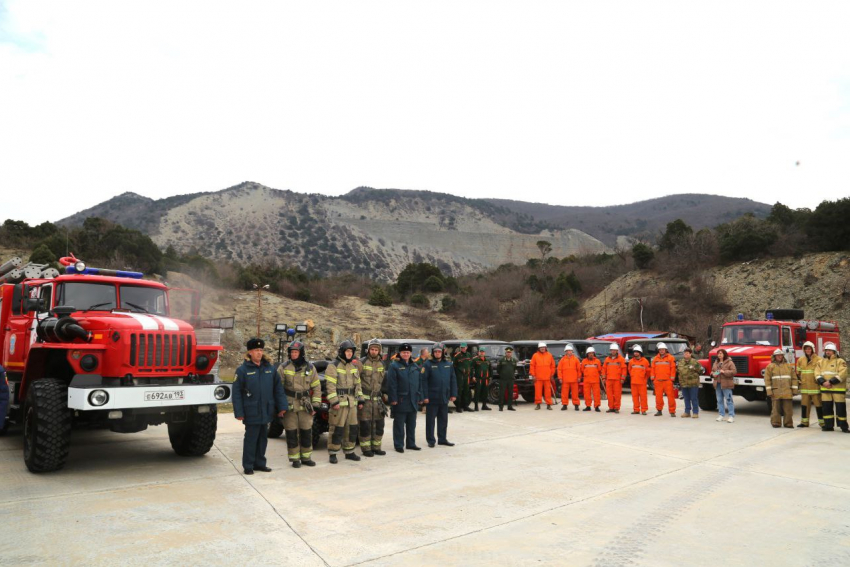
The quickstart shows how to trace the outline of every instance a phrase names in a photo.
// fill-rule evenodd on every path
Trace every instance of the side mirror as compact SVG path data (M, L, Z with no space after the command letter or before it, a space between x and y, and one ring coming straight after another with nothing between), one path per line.
M26 313L45 311L45 301L41 298L29 298L25 300L24 308Z

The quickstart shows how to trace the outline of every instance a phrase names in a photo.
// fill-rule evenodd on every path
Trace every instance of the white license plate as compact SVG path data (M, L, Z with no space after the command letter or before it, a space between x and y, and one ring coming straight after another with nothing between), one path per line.
M177 390L175 391L161 391L145 392L145 401L164 401L185 400L185 390Z

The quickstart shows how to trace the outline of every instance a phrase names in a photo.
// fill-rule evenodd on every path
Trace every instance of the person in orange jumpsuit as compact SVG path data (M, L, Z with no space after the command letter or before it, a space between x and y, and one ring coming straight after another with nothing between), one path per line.
M571 395L575 411L579 411L579 379L581 375L581 361L574 353L574 348L572 344L567 344L564 349L564 355L558 363L558 376L562 384L562 411L567 411Z
M606 381L606 391L608 398L608 409L605 413L619 413L621 402L622 386L625 380L627 370L626 361L619 352L619 348L616 343L612 343L609 352L609 356L604 359L602 369L602 379Z
M676 360L667 350L665 343L658 343L658 354L653 358L651 366L651 377L655 392L656 407L657 411L655 416L661 416L664 405L663 396L667 395L670 416L675 418L676 406L676 396L673 383L676 376Z
M586 351L586 357L581 364L581 371L583 378L583 390L586 406L584 411L591 411L591 403L593 403L596 412L600 412L601 397L600 394L600 378L602 366L602 362L595 357L595 348L589 347Z
M551 380L555 373L556 368L554 359L548 351L545 343L542 342L538 344L538 351L532 357L529 367L529 375L534 379L536 411L540 409L541 400L544 393L547 406L547 410L552 410L552 395Z
M635 345L633 351L633 355L628 364L628 371L630 379L630 386L633 402L633 410L632 414L639 414L646 415L648 410L647 391L647 379L651 372L651 362L646 358L642 356L642 349L639 345Z

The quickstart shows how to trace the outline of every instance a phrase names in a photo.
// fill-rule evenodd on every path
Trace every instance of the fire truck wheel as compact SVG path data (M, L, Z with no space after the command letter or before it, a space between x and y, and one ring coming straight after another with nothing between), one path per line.
M70 442L71 414L67 406L67 385L59 379L45 378L36 381L31 384L27 394L24 423L24 458L27 468L32 472L47 472L62 469L68 456Z
M282 418L275 417L270 424L268 432L268 438L279 438L282 434L284 430L283 422Z
M717 411L717 402L715 390L711 385L702 385L699 390L698 395L698 401L700 409L707 411Z
M186 422L180 423L168 423L169 438L173 449L180 456L200 456L206 454L212 447L215 439L217 427L217 407L212 404L210 413L198 413L196 408L192 408L189 412Z

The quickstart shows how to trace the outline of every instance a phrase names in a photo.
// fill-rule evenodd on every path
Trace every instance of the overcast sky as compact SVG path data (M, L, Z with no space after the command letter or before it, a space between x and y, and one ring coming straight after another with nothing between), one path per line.
M620 204L675 193L704 192L801 207L850 195L850 1L806 2L566 1L289 2L79 1L0 1L0 219L15 218L34 223L61 218L128 190L153 198L221 189L249 179L279 189L339 195L359 186L438 190L468 197L500 197L560 204Z

